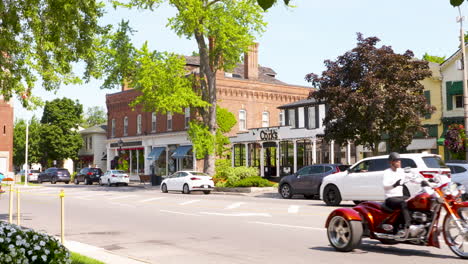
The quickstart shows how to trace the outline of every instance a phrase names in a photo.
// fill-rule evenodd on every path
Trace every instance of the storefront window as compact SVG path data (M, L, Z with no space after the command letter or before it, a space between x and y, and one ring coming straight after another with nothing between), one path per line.
M303 167L306 166L311 165L313 164L312 159L312 146L311 141L307 140L301 140L297 141L297 168L298 170Z
M249 146L249 161L248 166L253 167L260 167L260 154L261 148L260 144L256 143L250 143Z
M293 142L289 141L284 141L280 142L280 172L281 176L287 175L293 173L294 163L294 146Z
M168 171L169 169L168 175L170 175L176 172L177 170L177 161L176 159L172 157L172 155L175 151L177 149L177 145L169 145L168 148L169 148L168 155Z
M245 145L243 144L237 144L235 145L234 146L234 166L237 167L242 166L246 166L245 159Z
M179 159L181 170L193 170L193 164L194 166L193 157L193 150L189 150L191 151L188 151L185 157L181 159Z

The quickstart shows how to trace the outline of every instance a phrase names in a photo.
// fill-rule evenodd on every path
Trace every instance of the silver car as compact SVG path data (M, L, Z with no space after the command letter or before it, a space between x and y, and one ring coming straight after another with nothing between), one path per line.
M28 182L37 182L39 173L40 173L40 170L29 170L28 175Z

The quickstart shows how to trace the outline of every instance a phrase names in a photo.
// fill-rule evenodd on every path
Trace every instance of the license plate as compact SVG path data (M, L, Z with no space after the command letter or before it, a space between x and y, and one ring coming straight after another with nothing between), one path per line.
M209 186L208 185L204 185L203 188L208 188Z

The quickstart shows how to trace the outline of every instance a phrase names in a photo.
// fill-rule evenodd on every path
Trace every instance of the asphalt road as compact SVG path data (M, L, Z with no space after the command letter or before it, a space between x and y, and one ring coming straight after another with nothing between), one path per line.
M58 195L60 189L64 189L66 194L66 239L80 242L104 248L118 254L129 256L152 263L358 263L426 263L468 263L456 257L444 244L442 249L407 245L383 245L376 241L364 239L361 248L349 253L338 253L329 245L324 227L326 218L333 207L327 207L320 201L298 198L285 201L274 194L260 194L252 196L242 196L213 194L207 195L194 193L187 195L176 193L162 193L156 189L146 189L135 187L108 187L58 184L54 185L44 184L44 187L23 189L21 203L21 225L60 236L60 203ZM0 219L8 220L8 194L1 194L0 199Z

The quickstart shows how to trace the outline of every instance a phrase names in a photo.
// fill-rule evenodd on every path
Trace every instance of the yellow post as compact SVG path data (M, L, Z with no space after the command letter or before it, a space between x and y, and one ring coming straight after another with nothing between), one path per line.
M17 189L17 225L20 226L20 217L21 219L20 212L20 191L21 190Z
M64 244L64 234L65 230L64 215L64 199L65 195L63 189L62 189L59 196L60 196L61 204L61 243Z
M13 186L14 185L10 184L9 195L9 223L12 224L13 222Z

